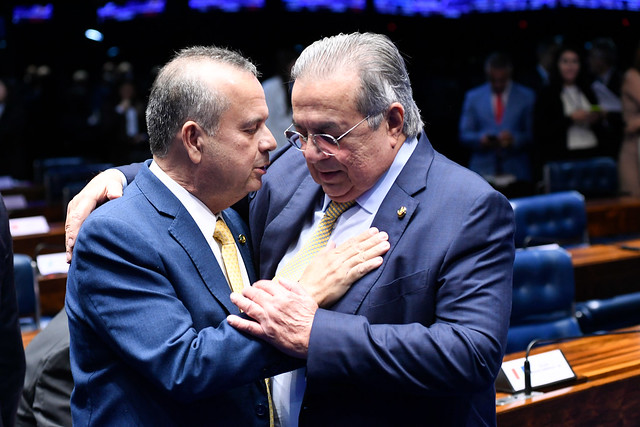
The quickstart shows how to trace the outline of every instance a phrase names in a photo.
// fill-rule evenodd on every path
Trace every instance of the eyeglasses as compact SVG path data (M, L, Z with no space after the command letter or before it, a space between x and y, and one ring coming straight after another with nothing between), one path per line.
M313 143L317 149L327 156L335 156L340 148L338 141L365 121L372 116L368 114L366 117L345 132L337 138L327 134L309 134L305 136L291 128L295 125L293 123L283 132L290 144L298 150L304 152L309 138L311 136Z

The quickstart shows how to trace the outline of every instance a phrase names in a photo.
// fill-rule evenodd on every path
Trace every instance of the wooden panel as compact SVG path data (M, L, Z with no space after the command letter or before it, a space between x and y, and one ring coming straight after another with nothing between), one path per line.
M19 236L13 237L13 252L16 253L26 254L35 259L35 249L37 245L41 243L55 245L58 247L58 251L64 251L64 223L60 222L49 223L50 229L48 233L36 234L25 236Z
M621 249L621 244L640 248L640 240L633 240L607 245L593 245L585 247L567 249L571 255L574 268L575 288L575 301L584 301L589 299L606 298L626 293L640 291L640 251Z
M44 316L54 316L64 307L64 303L66 291L67 274L63 273L58 274L53 274L45 276L39 276L38 280L40 292L40 298L41 314Z
M586 204L588 228L589 238L611 237L621 235L640 233L640 199L629 197L619 197L621 198L599 199L587 200Z
M637 425L640 415L640 332L635 332L631 334L581 338L570 342L533 349L531 355L560 347L576 374L585 381L567 386L524 400L497 407L498 427L521 426ZM524 351L505 356L505 360L510 360L524 356ZM502 397L507 395L499 393L497 397Z

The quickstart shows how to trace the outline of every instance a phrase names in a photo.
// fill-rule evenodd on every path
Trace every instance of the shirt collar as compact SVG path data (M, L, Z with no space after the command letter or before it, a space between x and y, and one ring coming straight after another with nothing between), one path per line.
M220 214L214 214L205 204L170 177L153 160L149 167L150 171L167 187L172 194L176 196L181 203L192 217L202 232L205 237L212 236L215 230L215 223Z

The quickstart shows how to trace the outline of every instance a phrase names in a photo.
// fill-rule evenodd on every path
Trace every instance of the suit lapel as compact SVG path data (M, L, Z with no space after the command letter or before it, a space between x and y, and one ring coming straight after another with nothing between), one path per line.
M168 228L170 235L178 242L188 255L196 268L204 283L214 298L231 313L238 313L239 311L235 305L231 303L229 296L230 290L226 279L217 261L204 237L191 216L179 201L148 169L149 162L148 160L136 178L136 182L141 191L149 201L161 214L173 218Z
M231 313L238 313L239 311L235 305L230 302L230 289L227 281L215 257L201 232L188 212L182 207L169 228L169 232L183 248L187 254L188 254L203 280L205 285L216 299L221 304Z
M412 196L422 191L426 188L428 172L434 157L434 152L426 136L423 132L416 148L410 158L384 199L373 221L372 226L388 233L389 237L390 249L383 258L383 264L377 269L373 271L354 284L345 297L340 300L332 309L337 311L355 314L373 286L377 283L390 260L394 257L393 253L412 219L420 206L420 202Z
M314 209L315 203L322 193L321 187L316 183L311 176L307 175L303 180L281 212L266 226L259 250L261 254L260 261L260 274L261 278L269 279L273 278L279 262L283 257L292 242L297 239L308 216ZM306 207L304 212L300 212L300 207Z

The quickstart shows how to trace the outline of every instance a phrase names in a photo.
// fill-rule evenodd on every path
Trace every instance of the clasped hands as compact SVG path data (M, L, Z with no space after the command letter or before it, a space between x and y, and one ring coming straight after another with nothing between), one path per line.
M331 306L344 295L353 283L382 264L382 256L390 247L387 233L371 228L337 247L331 242L317 254L313 261L308 265L299 281L295 282L280 278L276 280L262 280L238 293L231 293L231 301L251 319L232 314L227 317L228 323L235 328L267 342L286 354L300 358L306 358L313 319L318 308Z

